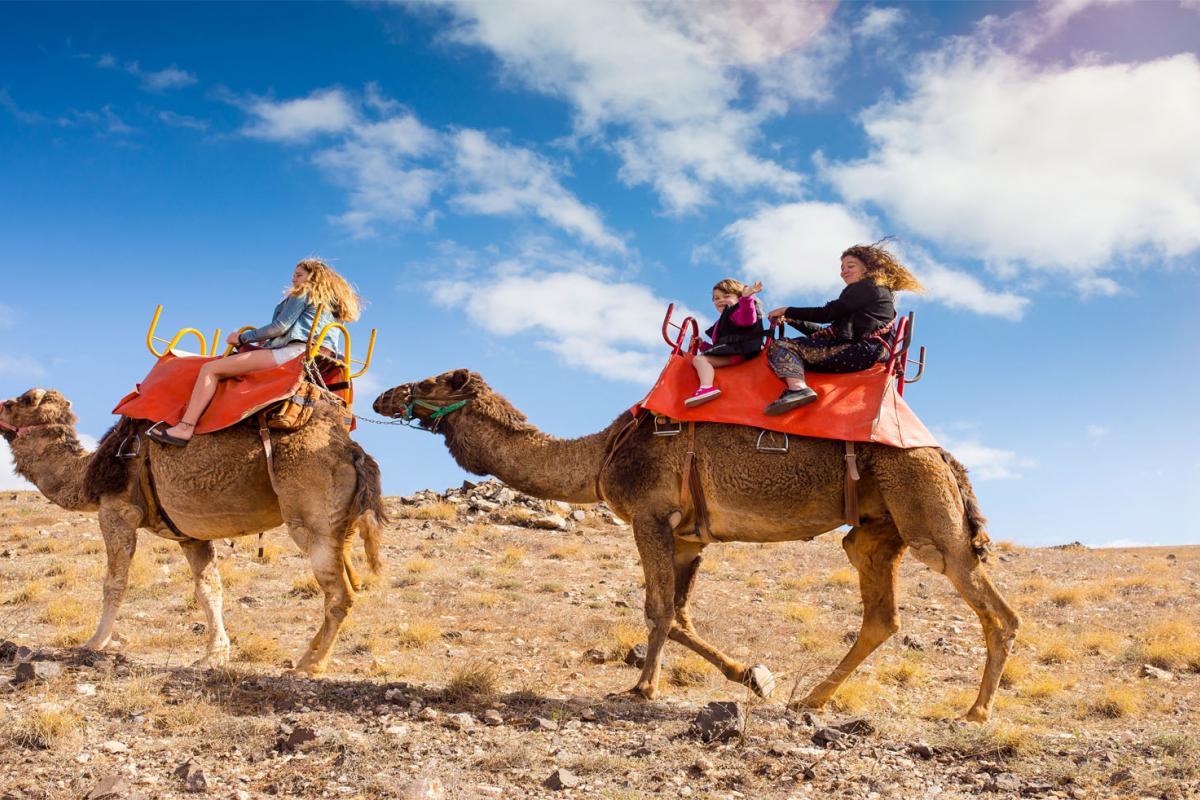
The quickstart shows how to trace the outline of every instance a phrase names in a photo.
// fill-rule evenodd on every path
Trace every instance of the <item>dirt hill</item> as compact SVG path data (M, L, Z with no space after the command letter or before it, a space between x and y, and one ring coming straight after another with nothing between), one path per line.
M191 598L191 578L177 545L143 534L118 627L122 642L104 655L72 649L92 633L98 614L105 555L95 515L62 512L35 493L5 493L0 504L0 798L317 798L670 797L721 798L1194 797L1200 795L1200 548L1122 550L1030 549L1000 544L990 574L1026 620L991 723L981 726L954 722L974 697L984 657L978 622L944 579L908 558L902 570L902 631L878 651L836 697L836 706L817 714L788 712L785 703L828 673L854 639L860 610L855 576L832 533L808 544L709 547L692 605L700 632L739 658L771 666L780 687L764 704L676 644L667 645L663 699L647 704L608 695L631 688L639 672L625 658L644 636L640 569L630 530L601 508L545 504L487 482L471 491L388 499L394 519L385 536L388 572L359 597L325 680L306 680L284 674L318 625L320 598L305 561L281 530L267 533L261 560L254 536L218 548L234 661L227 670L198 671L185 666L203 654L204 624ZM705 743L692 725L700 710L712 701L735 701L748 720L740 736Z

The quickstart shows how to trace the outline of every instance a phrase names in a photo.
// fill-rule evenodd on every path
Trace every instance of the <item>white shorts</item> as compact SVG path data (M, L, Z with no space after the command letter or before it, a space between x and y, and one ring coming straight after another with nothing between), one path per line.
M281 365L291 360L304 353L306 345L301 342L292 342L283 347L269 349L277 365Z

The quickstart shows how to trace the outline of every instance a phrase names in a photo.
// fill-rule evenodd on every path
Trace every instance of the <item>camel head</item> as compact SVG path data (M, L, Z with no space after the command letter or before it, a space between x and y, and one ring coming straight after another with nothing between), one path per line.
M381 415L408 420L417 420L422 427L433 431L450 414L484 394L490 394L490 389L479 375L466 369L457 369L417 382L399 385L382 393L374 400L373 409Z
M34 388L15 398L4 401L0 406L0 433L10 442L25 428L46 425L74 425L77 419L71 409L71 403L60 393L54 390Z

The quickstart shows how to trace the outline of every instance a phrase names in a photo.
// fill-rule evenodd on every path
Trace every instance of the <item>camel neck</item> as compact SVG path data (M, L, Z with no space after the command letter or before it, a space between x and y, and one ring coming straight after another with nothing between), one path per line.
M98 505L87 498L83 479L92 456L81 448L73 429L65 425L51 425L14 438L10 444L15 470L35 485L44 496L56 505L68 510L85 511L98 509Z
M493 475L519 491L539 498L577 503L599 502L595 487L596 475L602 463L608 430L575 439L557 439L530 427L515 428L467 406L444 430L448 447L460 466L473 473Z

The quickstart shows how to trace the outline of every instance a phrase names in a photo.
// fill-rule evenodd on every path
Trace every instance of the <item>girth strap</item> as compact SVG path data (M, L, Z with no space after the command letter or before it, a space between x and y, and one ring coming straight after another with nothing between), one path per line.
M182 532L169 516L163 507L155 489L148 452L149 448L144 448L138 460L138 481L146 511L146 522L149 529L159 536L176 542L198 541ZM164 532L156 523L160 521L170 533Z
M860 518L857 489L857 484L860 478L854 444L852 441L845 441L846 476L845 483L845 501L844 508L846 525L855 526L860 525Z
M258 416L259 425L258 430L262 442L266 460L267 472L272 489L278 498L279 494L275 473L273 466L273 448L265 412L260 412Z
M646 412L642 411L634 414L631 419L611 440L605 458L596 474L595 483L596 495L603 501L608 502L603 492L602 485L603 474L623 445L635 431Z
M687 534L676 534L679 538L707 545L715 541L711 533L707 505L698 473L695 446L695 422L689 421L687 426L688 442L681 479L680 506L687 507L689 494L695 511L695 530Z

